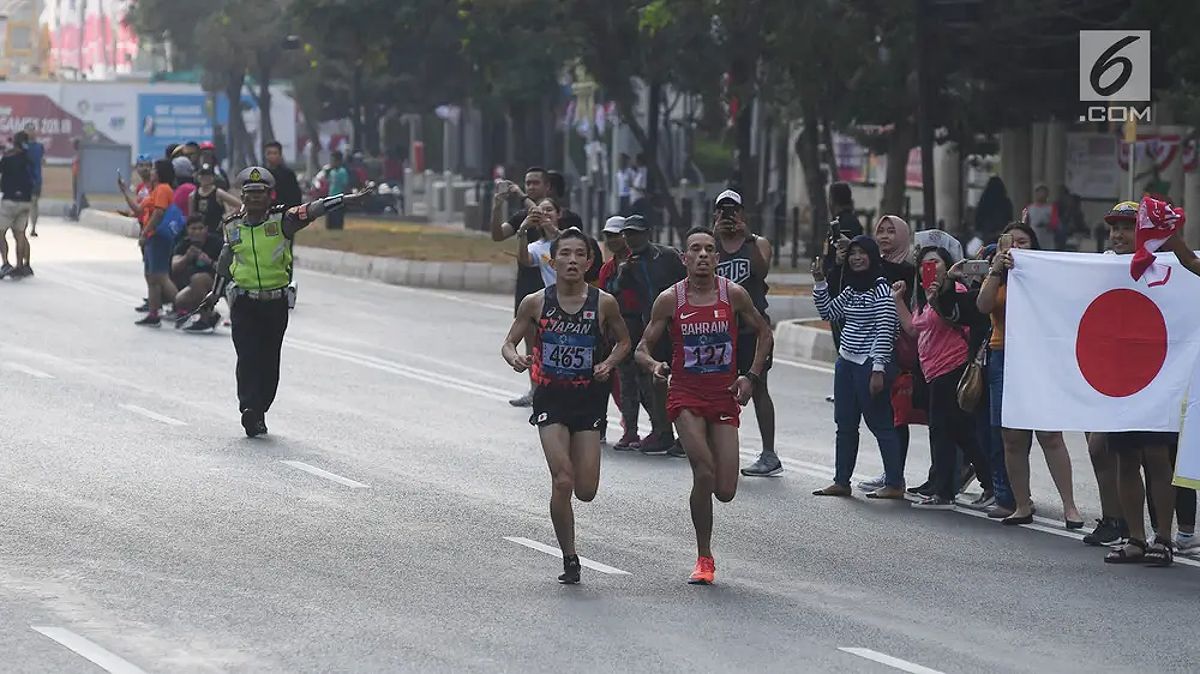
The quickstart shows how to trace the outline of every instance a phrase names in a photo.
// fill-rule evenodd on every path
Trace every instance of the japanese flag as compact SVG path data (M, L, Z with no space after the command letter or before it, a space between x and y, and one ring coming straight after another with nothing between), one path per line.
M1200 279L1180 266L1173 256L1161 255L1154 264L1172 270L1167 282L1153 287L1131 278L1129 256L1015 250L1007 290L1002 421L1005 428L1111 432L1133 430L1178 432L1193 370L1200 355L1200 313L1193 310L1200 297Z

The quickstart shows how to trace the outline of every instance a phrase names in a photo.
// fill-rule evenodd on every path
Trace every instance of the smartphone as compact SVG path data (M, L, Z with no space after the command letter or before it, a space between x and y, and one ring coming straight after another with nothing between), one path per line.
M1006 252L1011 249L1013 242L1013 235L1010 233L1005 233L1000 236L998 240L998 252Z
M840 225L837 221L831 221L829 228L828 239L831 249L835 247L837 242L839 241L842 235Z
M921 277L922 287L928 290L931 285L937 278L937 262L934 260L927 260L922 262L921 267Z
M982 278L986 276L990 269L990 262L987 260L969 260L964 262L961 271L964 276L970 278Z
M720 207L720 214L722 219L735 220L739 209L738 206L731 204L722 204Z

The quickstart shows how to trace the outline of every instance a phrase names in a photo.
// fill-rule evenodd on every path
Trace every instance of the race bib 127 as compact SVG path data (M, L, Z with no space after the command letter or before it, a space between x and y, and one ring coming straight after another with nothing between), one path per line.
M684 336L683 354L685 370L697 374L708 374L728 372L733 361L733 342L728 333L711 333L707 334Z

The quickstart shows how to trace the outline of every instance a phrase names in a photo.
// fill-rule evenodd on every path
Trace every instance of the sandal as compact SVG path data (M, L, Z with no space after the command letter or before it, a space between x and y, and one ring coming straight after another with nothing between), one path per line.
M1167 567L1173 565L1173 555L1174 551L1172 541L1156 536L1155 542L1147 548L1143 559L1149 566L1160 567Z
M820 496L828 496L843 497L852 496L852 492L849 486L835 483L824 488L813 491L813 495Z
M1141 563L1145 561L1148 555L1146 551L1147 547L1146 543L1141 540L1133 538L1128 538L1126 544L1122 546L1112 548L1106 555L1104 559L1106 563L1118 564L1137 563ZM1140 554L1132 553L1128 552L1130 547L1140 550Z

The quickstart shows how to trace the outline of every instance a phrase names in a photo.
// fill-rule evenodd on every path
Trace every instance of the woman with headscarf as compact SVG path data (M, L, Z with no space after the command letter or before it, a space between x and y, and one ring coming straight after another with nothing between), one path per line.
M1013 219L1013 206L1011 200L1007 195L1005 185L999 176L992 176L987 182L976 207L975 216L975 233L984 243L994 241L999 234Z
M820 496L851 496L850 480L857 460L860 422L865 419L880 448L885 471L885 485L867 494L869 498L899 499L904 497L904 481L899 442L895 429L890 395L890 384L895 375L893 352L898 325L898 318L884 271L879 246L869 236L861 235L854 238L848 247L842 289L832 298L819 260L815 260L812 270L816 284L812 293L821 318L830 322L841 321L843 326L835 370L836 471L833 484L813 493Z
M909 423L923 423L926 395L926 390L918 362L916 339L901 331L897 337L894 349L894 361L897 367L897 374L890 391L893 404L894 422L900 449L902 473L906 460L910 438ZM907 222L898 216L885 214L878 219L872 231L873 236L880 250L883 275L891 286L900 281L912 289L916 271L913 263L913 234ZM857 488L869 493L885 486L886 476L881 473L878 477L860 482ZM911 310L913 295L910 291L906 297L907 305Z

